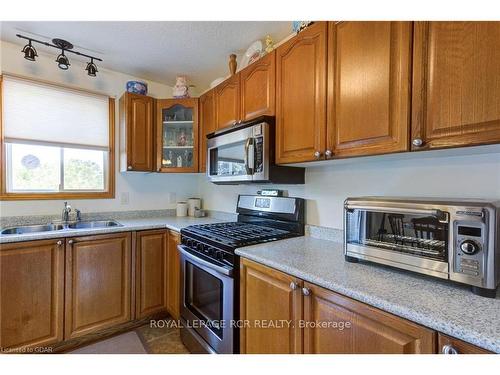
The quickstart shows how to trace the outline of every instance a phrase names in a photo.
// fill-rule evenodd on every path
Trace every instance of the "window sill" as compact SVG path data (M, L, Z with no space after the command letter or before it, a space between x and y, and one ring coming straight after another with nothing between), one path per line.
M0 194L0 201L32 200L49 200L72 199L111 199L115 197L114 191L107 192L85 192L73 193L69 192L51 193L4 193Z

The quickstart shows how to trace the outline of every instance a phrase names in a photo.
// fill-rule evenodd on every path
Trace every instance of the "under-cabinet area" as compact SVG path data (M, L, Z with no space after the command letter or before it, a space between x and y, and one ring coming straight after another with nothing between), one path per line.
M303 21L164 21L160 18L203 11L196 4L161 4L154 7L156 21L0 21L0 354L228 354L235 355L258 354L321 354L333 362L341 354L351 354L353 362L373 357L387 362L377 367L388 373L398 360L436 361L437 354L500 354L500 20L449 16L362 17L360 5L358 21L310 3L307 8L322 10L322 21L302 12ZM291 4L274 13L270 4L251 8L263 17L285 18ZM367 356L363 354L428 354L424 356ZM336 372L358 371L334 366ZM248 356L250 362L260 363L260 357ZM316 357L303 355L300 364L309 360ZM482 355L480 361L498 357Z

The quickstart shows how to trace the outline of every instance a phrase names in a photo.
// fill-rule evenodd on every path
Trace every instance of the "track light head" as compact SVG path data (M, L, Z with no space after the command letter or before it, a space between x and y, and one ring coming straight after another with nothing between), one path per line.
M24 54L24 58L30 61L35 61L35 58L38 56L36 51L34 47L32 46L31 41L30 39L29 42L29 43L23 47L22 51Z
M70 63L68 57L64 55L64 50L62 50L62 52L57 58L55 61L58 63L58 67L63 70L67 70L71 64Z
M96 65L93 61L93 58L91 58L91 60L87 65L85 69L86 70L88 75L92 77L95 77L98 70Z

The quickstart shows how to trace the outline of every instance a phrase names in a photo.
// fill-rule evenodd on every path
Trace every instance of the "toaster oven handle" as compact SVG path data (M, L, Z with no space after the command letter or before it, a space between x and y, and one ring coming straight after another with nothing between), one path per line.
M432 216L437 218L441 222L446 224L449 220L449 216L447 212L437 209L427 209L411 208L391 207L377 206L365 205L349 204L345 204L345 210L352 210L356 209L359 210L376 212L389 213L413 214L426 215Z
M254 151L253 143L254 145L254 140L251 136L246 140L245 147L245 151L244 160L246 172L249 176L253 174L254 164ZM249 152L251 149L251 155L249 159Z

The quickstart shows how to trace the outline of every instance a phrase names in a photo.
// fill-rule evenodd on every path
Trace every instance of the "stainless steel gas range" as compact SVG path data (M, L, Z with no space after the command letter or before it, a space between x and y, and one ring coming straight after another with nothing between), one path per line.
M239 260L234 250L241 247L304 235L304 200L299 198L277 197L255 195L240 195L237 204L238 220L233 222L190 226L181 230L181 243L178 247L181 258L181 319L184 326L181 330L182 341L191 352L239 353L239 335L235 324L239 316Z

